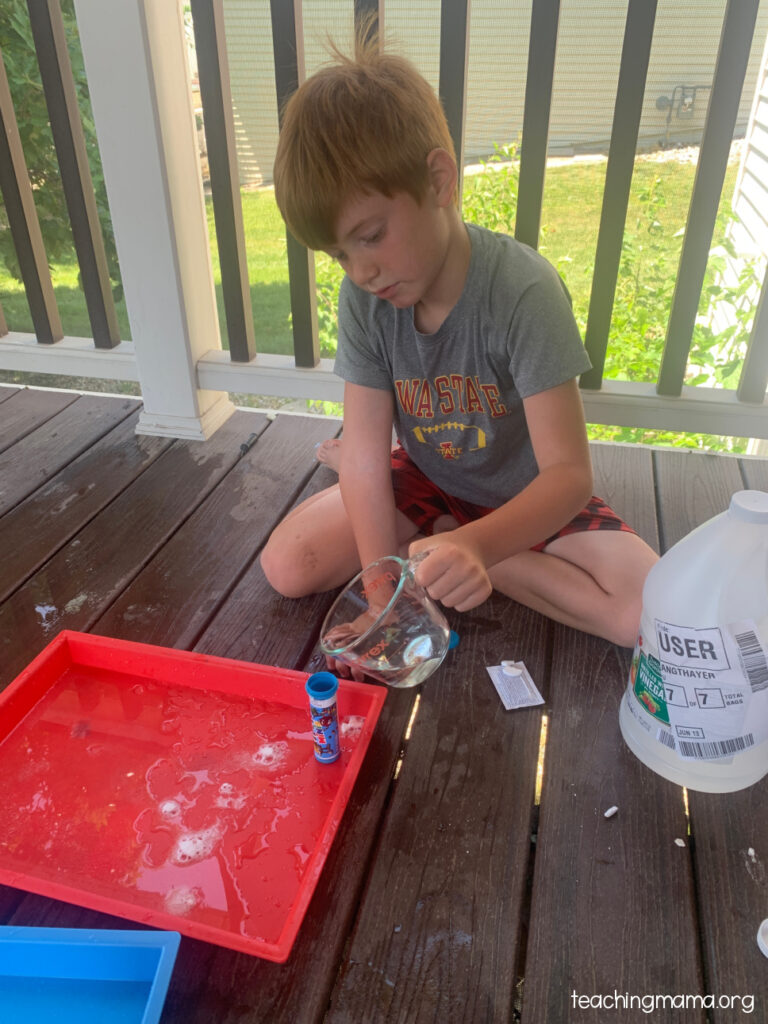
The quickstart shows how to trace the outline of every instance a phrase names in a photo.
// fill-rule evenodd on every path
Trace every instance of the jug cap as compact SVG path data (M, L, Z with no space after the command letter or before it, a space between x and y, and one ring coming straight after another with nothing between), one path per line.
M734 493L731 498L729 509L729 513L741 521L768 525L768 493L757 490L743 490Z

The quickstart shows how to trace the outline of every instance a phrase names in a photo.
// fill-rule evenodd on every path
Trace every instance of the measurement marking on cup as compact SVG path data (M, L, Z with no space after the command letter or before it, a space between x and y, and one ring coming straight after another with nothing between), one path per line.
M392 642L397 639L402 631L399 627L388 627L383 637L366 652L365 657L376 657L389 647Z
M365 596L367 600L369 596L383 585L388 582L396 585L398 581L391 572L386 572L378 577L366 583L362 588L364 597Z

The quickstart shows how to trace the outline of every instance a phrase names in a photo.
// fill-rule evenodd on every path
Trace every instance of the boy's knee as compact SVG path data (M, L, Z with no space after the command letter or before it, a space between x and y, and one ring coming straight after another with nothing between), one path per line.
M303 560L280 545L272 542L271 537L263 549L260 558L261 566L267 580L273 588L282 596L290 598L297 598L305 596L312 591L308 583L306 568L303 564Z
M642 599L634 596L621 602L616 602L617 607L612 609L610 627L611 635L607 638L619 646L630 648L634 648L637 638L642 607Z

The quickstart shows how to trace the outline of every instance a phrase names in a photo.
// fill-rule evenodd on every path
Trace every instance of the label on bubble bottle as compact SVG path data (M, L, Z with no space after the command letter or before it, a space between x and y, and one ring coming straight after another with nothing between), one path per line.
M340 755L339 729L336 696L339 680L329 672L319 672L309 676L305 686L309 701L315 757L320 763L330 763L336 761Z

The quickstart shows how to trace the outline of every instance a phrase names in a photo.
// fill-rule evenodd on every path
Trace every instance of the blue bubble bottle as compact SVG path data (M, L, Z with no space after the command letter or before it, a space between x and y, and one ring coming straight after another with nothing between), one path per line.
M309 700L315 756L320 763L332 763L340 757L340 744L336 695L338 687L338 679L331 672L317 672L308 677L305 687Z

